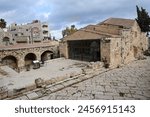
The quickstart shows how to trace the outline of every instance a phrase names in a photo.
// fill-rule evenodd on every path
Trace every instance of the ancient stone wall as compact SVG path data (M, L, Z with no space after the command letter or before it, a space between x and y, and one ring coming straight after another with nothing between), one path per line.
M15 43L13 39L11 34L7 32L4 32L1 28L0 33L0 45L11 45ZM4 38L8 38L10 40L8 42L4 41Z
M68 47L67 42L60 42L59 49L60 53L60 57L63 57L68 58Z
M58 56L58 46L47 46L45 47L28 48L20 49L15 49L9 50L11 49L7 50L0 50L0 59L2 63L2 59L7 56L11 56L15 57L17 61L17 65L18 69L23 69L25 65L25 56L30 53L32 53L36 55L36 59L40 61L41 61L41 55L46 51L51 51L53 54L54 58Z
M148 40L145 33L142 33L137 23L135 22L132 28L130 29L123 29L121 32L121 37L119 38L108 38L110 41L110 64L112 67L116 67L122 64L126 64L132 61L136 58L141 57L144 50L145 51L148 47ZM107 46L105 45L103 45L107 47L102 47L108 50ZM105 54L105 52L101 51L101 52ZM108 56L108 51L106 55Z
M106 61L106 62L110 63L110 40L109 39L107 40L101 40L101 46L100 50L101 54L101 59L102 61Z
M121 63L121 55L122 57L121 52L121 38L108 38L111 40L110 47L110 67L118 67Z

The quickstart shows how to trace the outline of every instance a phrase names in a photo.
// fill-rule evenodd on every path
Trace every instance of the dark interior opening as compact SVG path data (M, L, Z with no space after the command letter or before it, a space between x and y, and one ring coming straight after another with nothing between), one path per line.
M100 40L80 40L78 41L68 41L68 50L69 58L72 59L84 61L90 61L88 62L94 61L92 62L99 61L100 61Z

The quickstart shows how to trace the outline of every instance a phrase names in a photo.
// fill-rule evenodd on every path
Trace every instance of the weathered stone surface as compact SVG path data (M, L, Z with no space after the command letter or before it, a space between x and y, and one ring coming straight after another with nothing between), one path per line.
M0 93L7 92L8 90L9 89L5 86L1 87L0 88Z
M21 98L20 96L20 100L28 100L30 99L26 96L22 96Z
M67 80L66 82L62 82L61 81L61 85L55 85L57 86L52 87L52 85L46 87L46 89L42 89L38 91L39 95L36 90L35 92L38 96L42 96L41 97L37 99L92 99L90 100L96 99L107 100L105 99L111 100L109 99L122 100L128 100L137 99L141 100L146 99L150 99L150 89L149 91L150 83L150 71L149 73L150 67L149 69L150 63L150 59L149 57L145 60L141 60L132 62L132 63L127 65L120 68L110 70L106 72L102 72L102 73L95 76L93 72L93 74L85 75L82 77L79 77L80 80L81 78L81 82L67 87L69 85L72 84L72 81L73 80L73 82L77 82L75 78L74 81L72 78L67 85ZM32 99L37 96L34 94L35 95L32 94L33 92L28 93L34 96L29 98ZM66 87L61 90L61 86L62 85ZM41 90L45 91L45 94L41 92L43 91ZM86 77L86 80L83 78L84 77Z
M39 96L34 92L27 94L27 97L31 100L37 98Z
M8 95L8 88L5 86L1 87L0 88L0 99L6 98Z
M52 52L53 52L53 56L58 56L58 46L55 46L50 44L48 47L47 45L45 46L46 45L41 46L33 45L33 48L32 46L30 47L31 46L26 46L23 48L16 48L15 46L11 48L9 46L7 49L7 46L4 50L4 48L0 48L0 60L1 60L6 57L12 55L10 56L14 56L16 58L17 62L17 65L15 62L15 66L13 66L16 71L19 72L23 71L25 67L25 59L24 61L25 56L29 53L34 53L39 61L41 60L41 56L44 52L48 50ZM1 62L0 64L1 66Z
M129 65L119 68L100 74L92 78L79 83L72 86L59 91L49 95L49 99L99 99L103 100L107 99L123 100L142 99L150 99L150 94L149 90L150 84L150 74L149 70L150 62L150 58L147 58L147 60L135 61ZM87 77L90 77L90 75L87 75ZM142 76L141 78L141 74L143 74ZM52 96L56 95L55 96L55 97Z
M35 78L35 83L37 88L40 88L44 86L45 84L44 85L44 80L41 78L37 78L36 80Z

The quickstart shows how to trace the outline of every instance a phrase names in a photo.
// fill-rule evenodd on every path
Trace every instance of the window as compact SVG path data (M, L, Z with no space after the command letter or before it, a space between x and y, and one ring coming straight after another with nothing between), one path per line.
M15 34L15 36L18 36L18 34Z
M11 31L16 31L16 29L11 29Z
M44 29L43 34L47 34L49 32L45 30Z
M28 29L25 30L28 31Z
M47 25L43 25L42 27L44 28L45 26L45 28L49 26Z

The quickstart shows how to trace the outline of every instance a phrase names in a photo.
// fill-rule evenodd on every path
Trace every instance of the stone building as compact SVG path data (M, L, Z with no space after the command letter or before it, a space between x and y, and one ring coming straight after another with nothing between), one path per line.
M21 71L28 66L34 67L33 66L33 62L36 61L42 62L53 59L58 57L58 44L53 42L47 43L43 43L25 44L19 44L4 46L0 46L0 67L4 65L6 65L16 70L17 71ZM43 62L42 64L44 64Z
M14 42L13 37L12 39L12 34L11 34L8 32L6 32L8 31L4 29L4 30L0 28L0 45L7 45L5 46L13 44Z
M41 42L41 41L50 39L50 34L48 24L45 22L40 22L39 20L35 20L31 23L30 23L19 25L15 23L10 25L7 29L8 31L8 33L12 34L12 37L14 41L14 43L32 43Z
M60 55L70 59L74 59L86 61L101 61L107 63L112 67L116 67L122 64L125 64L132 61L133 60L137 57L141 56L142 52L146 50L148 47L148 41L145 33L142 33L139 26L135 20L128 19L114 18L110 18L98 24L94 25L89 25L81 29L69 36L64 37L62 40L60 47Z

